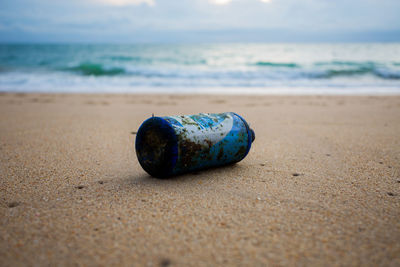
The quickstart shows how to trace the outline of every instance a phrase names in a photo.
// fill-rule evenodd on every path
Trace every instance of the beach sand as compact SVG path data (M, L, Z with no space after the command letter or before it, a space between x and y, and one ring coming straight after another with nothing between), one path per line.
M0 98L0 266L37 265L99 265L193 266L236 265L258 266L273 265L365 265L400 266L400 96L246 96L134 95L10 94L1 93ZM142 122L153 113L157 116L232 111L242 115L256 132L256 139L248 156L235 165L189 174L166 180L152 178L139 166L134 149L135 133Z

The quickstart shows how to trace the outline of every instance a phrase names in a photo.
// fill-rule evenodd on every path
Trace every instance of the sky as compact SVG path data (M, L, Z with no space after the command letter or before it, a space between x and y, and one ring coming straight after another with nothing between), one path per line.
M189 42L359 42L377 42L400 41L400 0L0 0L0 42L63 42L108 43Z

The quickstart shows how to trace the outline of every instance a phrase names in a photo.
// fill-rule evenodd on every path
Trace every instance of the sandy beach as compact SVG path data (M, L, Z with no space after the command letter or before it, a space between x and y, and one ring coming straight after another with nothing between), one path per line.
M400 96L245 96L195 95L9 94L3 92L0 96L0 266L109 266L113 265L136 266L276 266L289 265L310 266L335 265L400 266ZM193 173L166 180L152 178L139 166L134 149L135 133L142 122L153 113L158 116L233 111L243 116L255 131L256 139L248 156L235 165Z

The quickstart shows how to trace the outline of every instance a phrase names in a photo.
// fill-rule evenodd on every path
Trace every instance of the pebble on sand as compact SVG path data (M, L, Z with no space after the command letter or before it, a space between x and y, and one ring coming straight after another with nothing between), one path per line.
M9 203L8 202L8 207L11 208L12 208L16 207L20 205L20 203L16 201L14 201Z
M166 267L170 266L171 262L171 260L167 259L162 259L160 263L160 267Z

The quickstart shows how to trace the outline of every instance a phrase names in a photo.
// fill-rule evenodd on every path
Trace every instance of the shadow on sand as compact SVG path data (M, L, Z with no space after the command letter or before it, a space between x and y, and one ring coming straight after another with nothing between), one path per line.
M245 166L243 166L239 163L229 165L197 171L175 176L167 178L155 178L144 172L139 175L133 175L123 179L123 183L133 186L156 186L193 184L193 186L201 186L202 183L198 181L205 182L211 181L215 182L220 181L222 182L228 179L235 177L244 172Z

